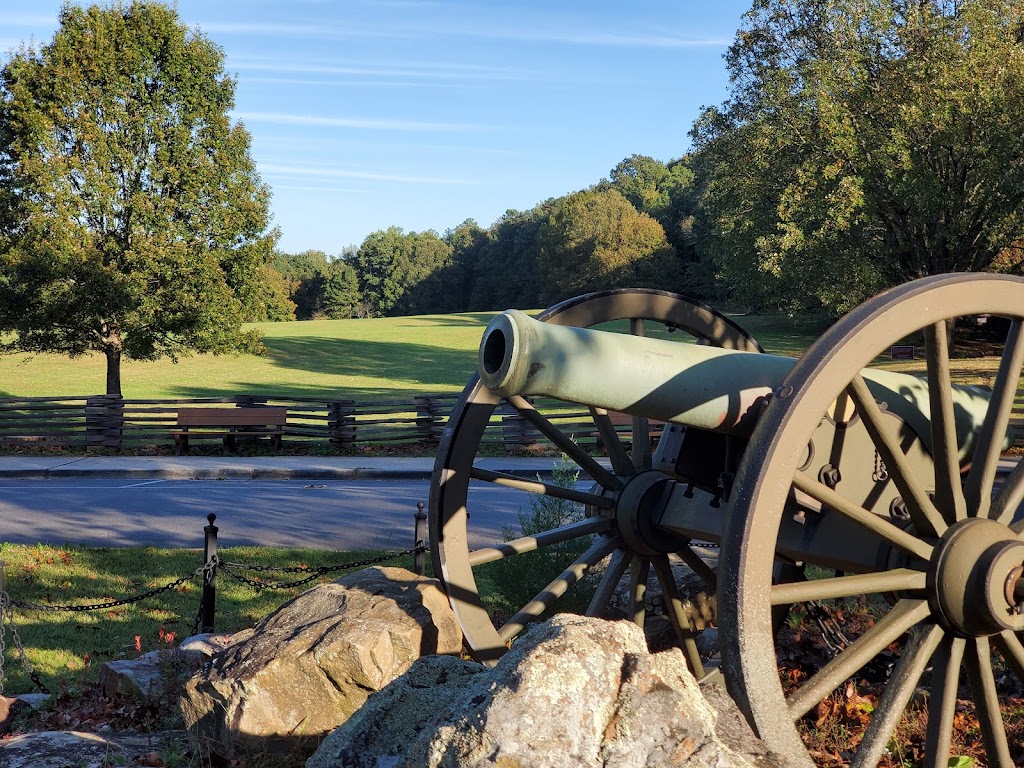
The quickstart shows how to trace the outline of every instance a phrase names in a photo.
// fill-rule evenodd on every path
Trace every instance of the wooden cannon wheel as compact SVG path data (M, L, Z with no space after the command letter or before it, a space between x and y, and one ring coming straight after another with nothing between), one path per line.
M736 599L719 605L723 660L730 691L762 737L774 750L810 765L807 731L837 703L841 709L849 704L868 723L855 745L852 766L874 766L896 753L916 765L946 766L966 728L979 730L988 766L1010 766L1021 757L1020 736L1007 736L1007 723L1020 718L1020 692L1024 685L1024 542L1014 516L1024 497L1023 463L998 487L995 473L1024 361L1024 279L974 273L925 278L884 293L850 313L823 335L799 361L762 415L739 469L723 540L722 589ZM808 441L836 399L846 396L853 402L906 505L907 521L884 519L843 496L843 483L829 485L799 469ZM871 532L885 556L873 572L842 575L823 570L802 583L773 585L772 572L779 532L796 493L817 501L828 515L839 514ZM859 372L891 345L920 333L924 339L930 403L932 460L927 473L909 466ZM1011 319L970 468L961 473L950 379L947 323L980 314ZM772 606L853 600L871 611L870 621L854 618L856 608L848 608L841 622L846 637L818 669L807 670L772 630Z
M631 572L631 604L642 606L649 571L652 567L668 599L678 594L666 551L637 545L635 536L628 540L620 533L624 491L628 485L634 497L642 482L630 484L630 479L660 474L651 470L651 443L647 419L633 419L629 452L605 410L589 408L592 424L587 431L600 435L612 469L594 460L569 434L520 396L504 402L473 377L452 412L439 448L430 492L430 539L435 570L443 581L471 651L478 660L493 664L531 620L552 607L587 570L603 561L606 566L586 614L601 616L621 578ZM756 342L732 321L700 303L676 294L655 290L623 289L599 292L568 300L545 311L538 319L554 324L587 327L628 319L630 333L641 336L655 324L680 332L674 336L753 353L761 351ZM591 489L584 491L492 472L480 465L483 433L499 406L524 418L581 468L581 478L591 478ZM556 499L586 506L587 516L536 536L526 536L472 550L474 495L496 485L522 490L525 497ZM591 543L578 559L543 575L548 586L534 598L502 618L497 628L480 594L477 576L493 562L517 557L529 551L555 551L565 543L590 539ZM687 550L679 553L700 570L700 559ZM702 573L713 594L715 575L705 567ZM668 612L678 633L686 618ZM641 607L631 614L642 626L644 613ZM688 658L700 666L690 639Z

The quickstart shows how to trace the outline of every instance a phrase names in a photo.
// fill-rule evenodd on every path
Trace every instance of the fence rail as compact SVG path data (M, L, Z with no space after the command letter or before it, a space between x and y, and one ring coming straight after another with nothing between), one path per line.
M279 406L288 409L283 436L291 442L325 443L342 450L360 445L405 443L429 446L438 444L458 396L454 394L430 394L401 399L368 401L240 394L228 397L165 399L133 399L102 395L50 398L40 397L0 398L0 447L16 445L57 446L118 449L151 445L173 445L172 431L176 429L178 406L243 407ZM504 401L493 414L480 440L485 445L510 448L547 444L546 438L528 421ZM596 443L597 432L587 408L540 398L534 404L563 432L585 446ZM1012 421L1017 428L1017 444L1024 443L1024 389L1017 392Z

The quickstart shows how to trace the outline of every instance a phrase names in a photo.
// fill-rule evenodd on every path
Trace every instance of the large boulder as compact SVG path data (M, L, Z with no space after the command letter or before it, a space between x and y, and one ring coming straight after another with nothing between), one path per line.
M194 743L204 753L232 759L251 753L312 752L322 737L358 711L368 697L403 673L422 655L460 653L463 644L458 623L438 582L395 568L378 567L356 572L330 584L320 585L298 596L248 630L232 637L232 643L186 684L181 708Z
M613 622L562 614L527 631L492 670L457 659L421 659L401 678L371 697L362 709L329 736L307 763L307 768L411 768L503 766L507 768L581 766L609 768L676 766L728 768L752 765L716 735L717 714L701 694L678 649L649 654L642 631L630 622Z

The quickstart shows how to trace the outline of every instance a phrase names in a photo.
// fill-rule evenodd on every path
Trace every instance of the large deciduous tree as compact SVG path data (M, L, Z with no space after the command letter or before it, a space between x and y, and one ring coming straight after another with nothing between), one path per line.
M120 394L120 360L173 357L193 351L258 350L259 336L240 327L265 297L264 275L277 233L268 230L269 191L254 169L247 130L230 119L236 83L225 73L222 49L180 23L173 7L146 0L83 8L67 4L60 10L59 27L51 43L38 47L23 46L10 56L0 75L0 328L16 332L7 347L77 356L96 351L107 356L107 393Z
M540 298L548 302L567 298L575 294L609 287L631 285L676 290L680 282L679 263L661 225L647 214L640 212L615 189L595 189L574 193L558 200L549 216L540 229L537 268Z
M705 244L720 277L754 303L817 304L841 312L876 290L927 274L998 269L1021 272L1024 264L1019 245L1024 234L1024 133L1019 129L1024 106L1024 6L1014 0L755 0L726 57L731 83L730 97L720 107L707 110L693 128L697 174L704 185L702 204Z
M426 303L421 304L417 294L407 292L450 264L453 248L432 231L406 233L398 226L367 235L352 263L358 275L363 302L371 315L380 316L416 313L430 310Z

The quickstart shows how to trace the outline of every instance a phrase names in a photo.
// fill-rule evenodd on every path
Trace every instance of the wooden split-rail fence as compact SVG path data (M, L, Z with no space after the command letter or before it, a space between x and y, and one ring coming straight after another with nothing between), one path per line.
M173 447L179 407L284 407L287 413L282 435L287 443L300 442L327 445L342 450L364 445L401 444L437 445L458 395L452 394L418 395L410 398L372 401L240 394L229 397L168 399L133 399L104 395L52 398L0 398L0 448L25 445L120 449L157 445ZM511 449L546 444L546 439L514 409L504 403L496 410L482 436L482 444ZM597 443L597 434L587 408L538 398L535 405L564 433L585 446ZM1024 389L1017 393L1012 422L1017 426L1017 445L1024 443ZM618 427L625 435L629 429L628 422Z

